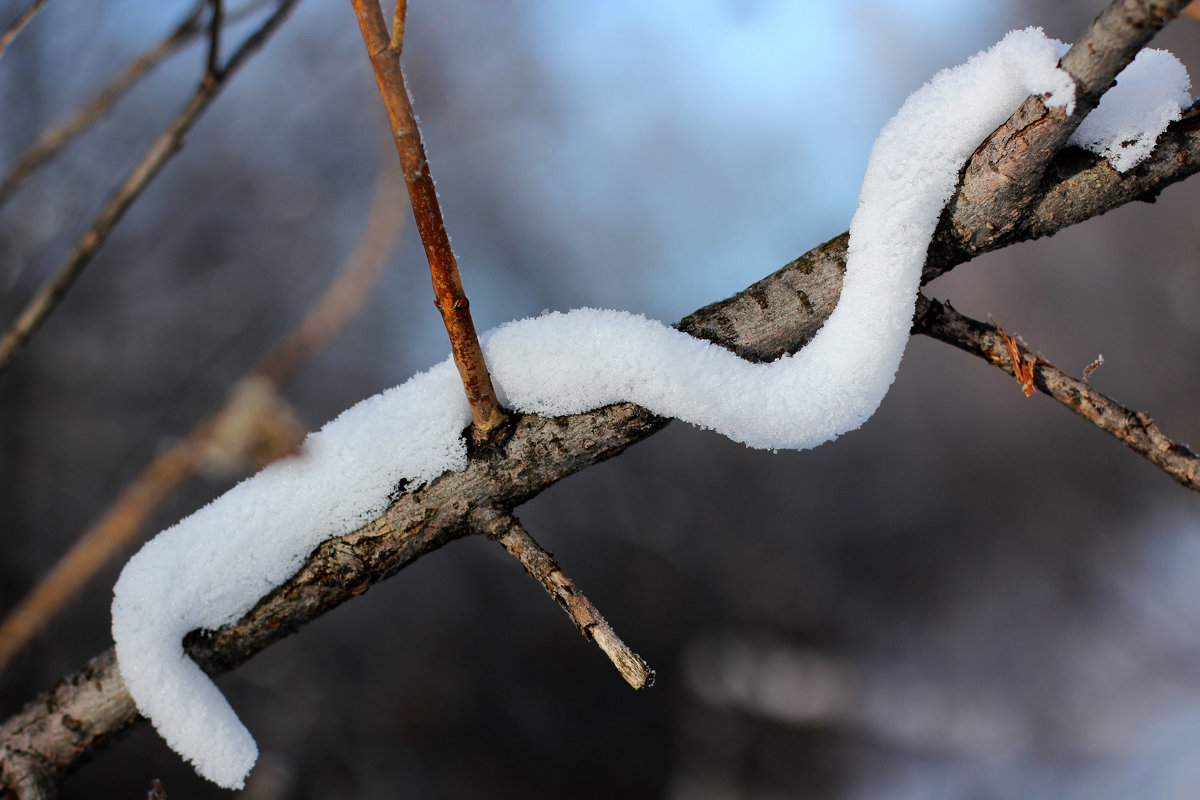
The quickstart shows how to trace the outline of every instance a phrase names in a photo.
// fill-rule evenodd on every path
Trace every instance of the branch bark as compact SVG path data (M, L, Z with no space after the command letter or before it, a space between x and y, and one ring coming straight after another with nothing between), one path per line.
M1007 341L997 326L976 320L959 313L948 304L922 296L919 300L913 331L947 343L981 358L1015 377L1017 373L1008 349L1010 341L1022 361L1031 368L1033 386L1110 435L1161 469L1186 488L1200 492L1200 457L1186 445L1169 439L1145 412L1131 410L1093 388L1086 380L1074 377L1040 358L1009 337Z
M1018 224L1022 213L1035 196L1050 162L1113 83L1117 75L1133 60L1139 50L1172 18L1180 13L1189 0L1115 0L1098 16L1060 61L1060 66L1076 81L1075 107L1069 115L1063 107L1046 108L1040 96L1030 96L1010 118L983 142L963 171L962 189L947 207L942 219L949 219L948 233L964 244L978 245L973 238L1001 236Z
M474 434L479 441L487 441L508 419L496 396L474 324L444 221L419 128L410 100L399 58L404 28L404 2L397 6L393 33L390 37L378 0L351 0L391 126L396 147L408 189L418 230L427 255L435 297L435 304L441 314L450 341L453 358L460 375L472 415Z
M488 537L494 539L521 563L530 577L538 581L551 597L566 612L582 635L602 650L628 684L635 689L647 688L654 683L655 671L622 640L595 606L563 572L551 553L540 545L511 513L481 511L479 526Z

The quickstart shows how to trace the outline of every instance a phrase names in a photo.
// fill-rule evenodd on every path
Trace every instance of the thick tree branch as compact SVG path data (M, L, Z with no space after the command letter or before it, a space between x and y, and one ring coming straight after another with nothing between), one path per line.
M1161 469L1182 485L1195 491L1200 491L1200 457L1184 444L1175 442L1164 435L1147 413L1128 409L1095 389L1083 379L1074 378L1055 366L1037 357L1021 344L1013 343L1020 358L1032 371L1033 386L1100 428ZM913 331L947 343L981 358L1012 375L1018 375L1006 339L997 326L966 317L949 305L920 296Z
M963 171L962 188L942 215L949 220L949 231L960 243L978 246L973 237L1002 235L1020 222L1021 214L1035 196L1051 158L1057 154L1116 78L1150 39L1187 4L1188 0L1115 0L1098 16L1060 61L1060 66L1076 81L1075 107L1070 115L1061 107L1047 108L1039 96L1030 96L1010 118L982 143Z
M210 76L204 80L181 112L171 121L105 205L90 227L77 242L67 258L57 271L37 292L0 339L0 372L7 368L19 351L74 283L102 246L128 209L172 157L182 148L185 136L236 70L259 49L284 20L300 0L280 0L275 10L260 27L242 43L216 77Z

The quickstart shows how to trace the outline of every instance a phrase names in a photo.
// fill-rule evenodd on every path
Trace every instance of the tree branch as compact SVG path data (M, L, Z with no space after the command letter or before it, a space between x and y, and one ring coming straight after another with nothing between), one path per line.
M469 309L469 302L463 288L456 261L445 226L418 125L411 104L399 59L399 42L389 36L378 0L351 0L386 110L409 192L416 222L428 259L435 296L435 304L441 313L449 338L453 357L461 378L472 415L474 435L485 442L504 424L506 417L495 393ZM403 4L397 7L395 37L403 36Z
M92 124L112 111L118 101L142 78L167 57L192 41L203 30L200 21L209 0L199 0L171 33L137 57L88 101L61 123L44 129L29 148L21 155L0 184L0 204L4 203L36 169L49 160ZM225 15L225 23L229 24L265 4L266 0L249 0L245 4Z
M182 147L185 136L236 70L262 45L286 18L299 0L280 0L275 10L259 28L244 41L215 79L202 81L191 99L151 146L123 183L109 199L93 223L78 241L60 268L38 291L0 339L0 373L9 366L19 351L66 293L102 246L128 209L165 165Z
M997 326L966 317L950 306L922 295L919 299L913 331L947 343L981 358L1016 377L1017 370L1009 350L1010 345L1031 372L1033 386L1106 432L1165 472L1182 485L1194 491L1200 491L1200 457L1184 444L1175 442L1164 435L1147 413L1130 410L1095 389L1085 380L1074 378L1055 366L1037 357L1026 348L1003 334Z
M0 57L23 30L42 9L49 0L34 0L0 35Z
M594 605L561 570L552 553L537 543L512 514L493 510L478 512L480 531L496 541L521 562L529 576L540 583L546 591L563 609L584 637L598 645L629 685L636 689L646 688L654 683L655 671L625 644Z
M1172 18L1178 14L1189 0L1115 0L1097 17L1059 62L1076 83L1075 106L1069 115L1063 107L1047 108L1040 96L1030 96L1014 114L981 144L963 171L962 188L943 213L943 220L949 219L949 234L966 244L975 236L1000 236L1019 223L1021 214L1033 199L1051 160L1063 146L1138 51Z

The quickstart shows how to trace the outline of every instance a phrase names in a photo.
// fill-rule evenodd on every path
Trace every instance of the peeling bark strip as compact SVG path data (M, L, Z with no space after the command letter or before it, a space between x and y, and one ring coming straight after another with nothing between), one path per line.
M409 193L418 230L427 255L435 296L435 304L442 316L450 341L454 361L460 374L471 410L474 429L484 441L505 422L506 416L497 399L484 358L442 215L420 132L411 104L399 59L399 47L402 34L403 4L396 7L396 39L389 38L384 18L377 0L352 0L366 47L387 113Z
M1046 394L1111 435L1164 471L1183 486L1200 492L1200 457L1184 444L1175 442L1164 435L1148 414L1127 408L1096 390L1083 379L1075 378L1036 356L997 327L962 315L947 304L921 296L913 331L947 343L981 358Z
M400 495L380 518L349 535L322 543L297 575L266 597L236 625L213 632L195 632L187 638L187 652L211 674L234 668L258 651L441 545L472 532L471 513L477 509L512 509L563 477L614 455L665 426L667 421L629 403L564 418L518 417L507 440L475 453L465 471L446 474L421 489ZM0 793L5 797L50 797L59 775L107 738L136 721L136 711L118 676L111 649L36 699L0 727ZM934 242L926 268L927 279L977 254L1022 239L1046 235L1135 199L1146 199L1200 169L1200 133L1180 127L1162 137L1154 159L1122 176L1094 157L1070 151L1055 158L1047 185L1035 192L1036 202L1018 215L1020 223L1004 234L966 228L967 238ZM681 329L761 361L800 348L822 324L836 302L845 261L846 234L842 234L733 297L699 310L680 323ZM1171 450L1172 444L1154 443L1149 422L1136 416L1125 428L1146 432L1150 450ZM1186 486L1200 488L1195 477Z

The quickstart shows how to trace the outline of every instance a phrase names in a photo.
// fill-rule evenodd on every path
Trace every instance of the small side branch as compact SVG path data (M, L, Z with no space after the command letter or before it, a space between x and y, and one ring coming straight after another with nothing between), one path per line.
M220 62L220 36L225 14L223 0L208 0L211 7L209 26L209 46L207 55L205 81L215 81L219 79L222 68Z
M515 517L510 514L495 511L482 525L483 533L495 540L522 563L528 575L538 581L552 598L561 606L584 637L598 645L628 683L636 690L653 685L655 674L653 669L624 643L592 603L562 571L551 553L536 542Z
M919 299L913 331L950 344L985 360L1056 400L1151 462L1187 488L1200 492L1200 456L1184 444L1175 442L1164 435L1148 414L1127 408L1101 393L1084 380L1070 376L1057 367L1037 357L1013 338L994 325L966 317L948 305L921 295Z
M496 396L473 322L427 161L424 147L409 97L399 59L399 38L403 32L403 4L397 10L398 25L394 37L389 35L378 0L351 0L386 110L409 192L417 226L428 258L435 295L435 304L441 313L450 341L453 357L461 377L472 414L473 430L478 440L488 440L508 419Z
M185 136L238 67L261 46L286 18L299 0L280 0L274 12L241 45L221 71L217 80L204 80L185 107L158 137L118 189L109 199L90 227L77 242L65 261L58 270L38 291L0 339L0 372L7 368L19 351L71 287L102 246L128 209L167 163L182 147Z

